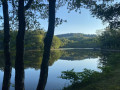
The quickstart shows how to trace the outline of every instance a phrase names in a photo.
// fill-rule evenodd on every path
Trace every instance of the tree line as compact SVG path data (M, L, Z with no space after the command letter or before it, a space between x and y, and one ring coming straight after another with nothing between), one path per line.
M120 38L119 40L120 36L120 31L118 30L106 29L108 30L106 30L103 32L98 36L98 40L100 41L100 47L103 49L120 49Z
M111 49L120 49L120 40L117 38L120 38L120 34L119 30L112 30L108 28L105 28L107 29L100 34L98 35L93 34L95 35L88 34L90 35L84 34L82 34L82 33L78 35L78 34L73 33L73 35L68 34L64 35L65 34L54 36L51 47L51 49L64 48L94 48ZM26 32L25 37L24 50L44 50L44 40L46 33L44 30L40 29L36 30L28 30L24 32ZM17 32L19 31L13 30L10 31L11 39L10 50L16 50L15 43L16 43L15 39L17 35ZM3 50L3 42L4 34L3 30L0 30L0 49Z
M16 45L15 73L15 90L24 90L24 64L23 62L24 50L25 30L32 28L34 29L39 27L39 23L37 19L40 18L45 19L43 18L48 18L48 29L44 39L44 50L42 62L41 69L40 77L38 85L37 90L44 90L47 81L48 71L48 63L50 56L50 49L51 47L54 34L55 25L61 24L63 20L57 19L59 21L56 21L56 17L55 13L57 9L61 6L65 5L64 3L68 4L67 5L67 9L70 11L74 10L75 11L80 11L81 8L85 8L90 10L92 15L102 20L104 21L102 22L108 22L109 24L110 29L116 30L116 28L118 29L120 25L119 22L119 18L120 2L109 4L115 0L104 0L100 1L98 0L98 2L93 0L58 0L57 4L56 1L57 0L44 0L48 2L42 2L41 4L41 0L1 0L0 2L0 6L2 6L3 12L3 16L4 34L4 39L3 37L4 43L4 47L5 63L3 85L2 90L8 90L9 84L10 83L10 79L7 79L9 81L6 81L7 76L8 77L10 77L11 73L7 73L11 71L11 64L9 48L11 43L10 42L10 28L14 29L15 31L16 27L18 31L16 37L15 42L16 40L15 47ZM8 87L4 87L7 86L8 86Z
M74 32L75 35L73 36L71 35L67 36L67 34L63 36L63 35L58 36L60 35L58 35L53 37L52 46L51 44L51 49L66 48L99 48L99 42L96 35L94 35L88 34L90 35L84 34L78 35L77 33L77 36ZM46 33L44 30L40 29L36 30L26 30L25 33L26 33L25 36L24 50L44 50L44 40ZM17 32L19 31L13 30L10 31L11 39L10 50L14 50L14 51L16 50L15 43L16 43L15 39L17 35ZM1 29L0 34L0 49L3 50L3 40L2 42L3 36L3 32Z
M95 34L88 34L76 33L78 34L74 33L69 34L57 35L60 39L61 41L61 46L59 47L64 48L100 48L100 46L98 38Z
M29 30L24 32L26 32L25 37L24 50L44 50L44 40L46 33L44 30L37 29L39 30ZM11 39L10 50L11 50L15 51L16 49L15 43L16 43L15 39L17 35L18 31L14 30L15 31L11 30L10 33L11 37L10 41ZM60 47L61 43L60 39L58 37L54 36L53 39L51 49L56 49ZM4 37L3 33L4 33L2 29L0 32L0 49L3 50L3 37L4 39L3 35Z

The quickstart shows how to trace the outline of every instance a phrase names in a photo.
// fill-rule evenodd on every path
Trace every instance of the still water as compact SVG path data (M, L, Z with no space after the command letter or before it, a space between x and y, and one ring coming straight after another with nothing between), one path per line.
M62 71L70 70L74 68L74 71L78 72L82 72L85 68L97 71L100 71L100 69L98 69L98 66L102 66L102 63L100 61L100 55L101 55L99 51L87 50L77 50L71 49L73 50L55 50L51 51L51 53L49 62L49 66L47 82L45 89L46 90L60 90L65 87L66 87L71 84L69 80L67 80L59 78L59 75L60 77ZM25 90L36 90L39 81L40 75L40 69L42 58L42 52L38 51L26 51L24 57L24 86ZM11 58L12 68L11 75L10 86L10 90L14 90L15 86L15 54L13 53L11 53ZM4 74L4 57L3 53L0 53L0 90L2 90L2 86Z

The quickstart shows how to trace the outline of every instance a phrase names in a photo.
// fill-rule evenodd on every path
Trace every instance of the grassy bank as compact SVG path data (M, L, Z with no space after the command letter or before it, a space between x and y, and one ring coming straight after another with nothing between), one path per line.
M98 81L97 81L94 83L92 83L82 88L78 88L78 89L76 87L76 90L79 90L79 89L82 90L120 90L120 65L119 67L115 67L117 68L112 71L110 76L108 77L103 77L102 80Z
M90 76L86 78L85 77L86 81L83 79L84 80L80 82L76 82L74 83L70 86L64 88L63 90L120 90L120 54L117 52L112 53L110 52L106 52L100 57L102 64L103 62L103 66L106 68L102 68L103 72L102 70L102 73L98 72L92 72L91 75L88 75ZM69 75L72 75L67 73L66 75L71 76ZM89 74L87 73L87 74L85 73L86 74L85 76ZM73 77L76 77L74 74ZM107 68L105 67L109 67L110 68Z

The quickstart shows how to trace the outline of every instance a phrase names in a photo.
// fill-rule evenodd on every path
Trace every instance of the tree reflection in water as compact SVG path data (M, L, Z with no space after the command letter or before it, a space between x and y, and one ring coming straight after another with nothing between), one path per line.
M37 88L37 90L44 90L45 88L45 86L47 81L48 73L48 66L49 58L50 54L48 53L49 54L45 56L44 54L43 58L43 62L42 62L40 75L39 82ZM46 52L46 54L47 54L47 53Z
M19 59L17 60L16 58L15 65L15 90L24 90L24 64L23 57L20 61Z
M4 49L4 54L5 60L4 73L4 77L3 81L2 90L9 90L10 86L10 81L12 68L11 66L10 55L9 49Z

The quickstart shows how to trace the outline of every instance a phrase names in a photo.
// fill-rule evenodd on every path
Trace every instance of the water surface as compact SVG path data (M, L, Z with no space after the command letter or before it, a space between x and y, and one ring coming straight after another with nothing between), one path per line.
M102 64L100 61L100 55L101 55L99 51L87 50L77 50L71 49L73 50L55 50L51 51L51 54L49 62L49 68L47 82L45 90L61 90L62 88L67 86L71 84L69 80L65 80L58 77L60 76L62 71L70 70L73 69L77 72L82 72L85 68L97 71L100 71L100 69L98 69L98 66L101 66ZM42 58L42 52L38 51L26 51L24 57L24 73L25 71L24 84L25 90L36 90L40 76L40 69ZM15 54L11 54L12 70L10 89L10 90L14 90L15 84ZM4 69L4 58L3 53L0 53L0 72L0 90L2 89L2 85L4 72L3 67Z

